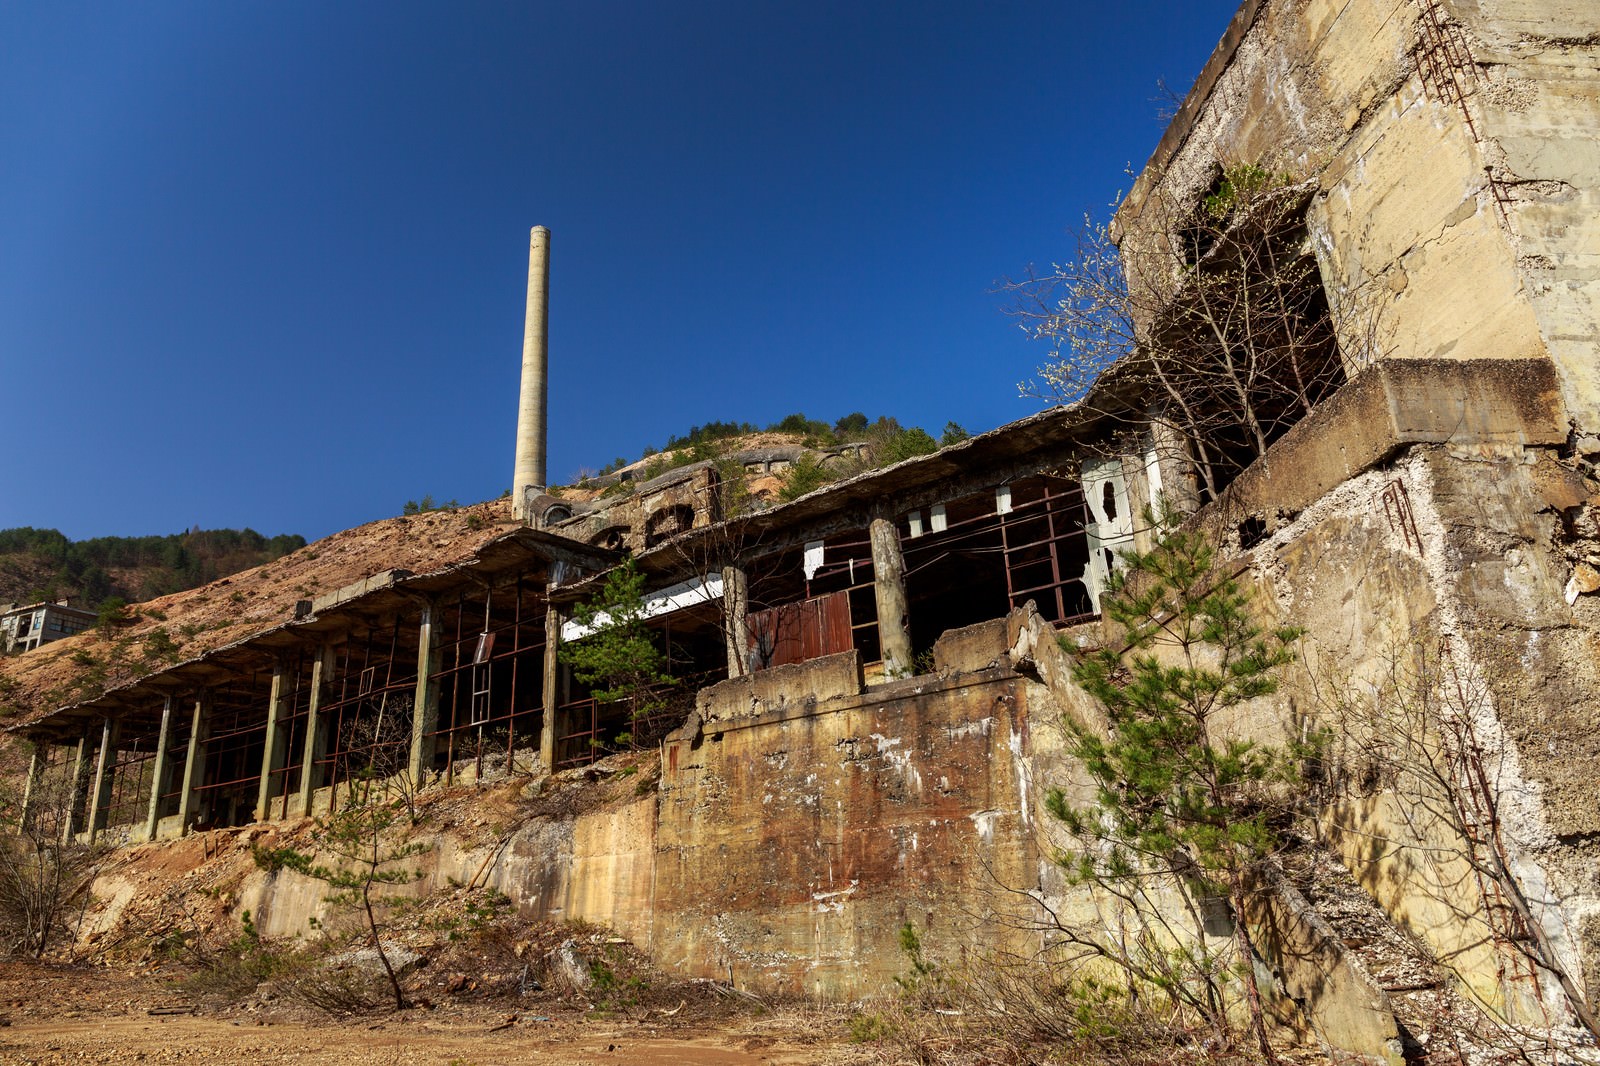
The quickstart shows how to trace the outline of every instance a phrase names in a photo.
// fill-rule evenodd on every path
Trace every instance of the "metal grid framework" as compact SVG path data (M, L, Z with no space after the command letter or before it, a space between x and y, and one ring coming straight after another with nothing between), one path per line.
M65 820L72 817L74 833L82 828L87 811L88 790L92 785L92 748L87 755L90 761L85 779L73 782L75 744L50 744L43 753L43 763L32 787L26 811L27 824L47 839L59 839L66 829Z
M46 839L59 839L65 830L64 822L71 810L71 795L74 790L74 784L71 777L73 765L73 749L71 745L59 744L50 746L30 796L26 814L29 824Z
M863 664L881 661L881 647L878 632L878 615L875 588L875 570L872 558L870 537L864 529L850 535L851 539L826 543L822 565L806 582L806 598L813 599L841 591L848 598L848 615L852 646L859 652Z
M902 522L901 541L909 591L923 612L932 612L936 628L941 632L949 615L962 615L961 625L1019 607L1032 599L1043 618L1063 626L1094 618L1086 575L1089 559L1087 527L1091 519L1078 482L1054 476L1035 476L1005 485L1008 510L1001 507L993 493L970 496L944 505L951 519L944 528L909 536ZM949 578L962 576L962 568L977 575L980 582L1003 580L1003 588L965 587ZM996 610L964 610L965 605L949 602L959 597L991 596ZM943 566L941 582L931 582L927 576Z
M1089 555L1086 528L1090 519L1080 484L1066 479L1042 476L1019 482L1012 487L1012 511L996 515L1006 567L1007 593L1012 610L1032 598L1045 618L1062 626L1094 618L1085 576Z
M842 615L849 634L849 645L858 651L864 664L881 659L877 627L877 611L870 539L862 529L844 535L850 539L831 539L823 543L821 563L808 577L803 548L790 549L759 560L750 566L749 589L749 622L745 636L745 661L752 670L802 659L771 657L761 642L768 619L782 617L788 624L839 624ZM833 650L835 641L824 640L820 634L789 634L786 641L802 647ZM819 601L834 600L841 595L846 606L821 607Z
M559 719L564 729L556 744L555 763L558 769L591 764L618 746L619 735L629 733L635 745L653 742L684 722L700 688L727 678L726 647L723 636L721 608L714 605L700 605L651 620L648 626L659 633L661 644L666 650L666 670L676 683L665 695L661 705L639 716L630 700L602 703L587 695L561 700ZM567 669L562 668L563 681L569 689L583 687L575 681L567 683Z
M155 757L160 738L160 711L157 707L153 721L144 713L126 715L122 720L112 759L107 765L106 772L111 778L110 799L100 817L101 825L107 828L133 824L143 824L148 816L151 790L154 786ZM168 764L172 761L169 751Z
M373 628L335 647L318 708L317 727L326 741L313 766L313 787L331 787L336 805L338 785L372 773L385 777L404 768L408 757L416 682L417 626L397 617L390 624Z
M1092 617L1086 580L1091 520L1077 481L1037 474L1006 485L1004 506L994 493L979 493L941 505L937 528L914 527L903 515L897 526L913 619L923 620L913 643L924 653L943 630L1033 600L1048 620L1064 625ZM417 613L407 613L356 631L330 649L292 652L280 660L279 764L267 768L265 818L288 816L303 779L332 791L369 773L388 775L406 768L410 752L420 639ZM527 571L508 583L468 585L433 609L431 687L438 710L434 766L452 776L458 762L471 759L481 776L490 758L514 768L518 749L537 748L544 721L547 595ZM752 615L767 614L819 631L794 641L790 662L853 646L866 664L881 660L871 538L859 528L820 546L790 548L748 564ZM651 621L669 650L669 669L680 681L667 704L640 721L627 703L599 704L560 670L557 701L562 713L555 768L588 764L614 748L619 732L654 735L680 722L699 687L727 676L719 606L705 605ZM191 802L194 823L201 827L241 825L257 817L272 687L272 671L259 667L205 693L204 731ZM160 740L160 706L135 708L124 720L108 767L107 800L99 812L101 826L138 824L150 816L152 793L158 818L178 811L196 696L173 697L168 727L166 773L156 781L154 756ZM91 750L78 786L77 818L87 815L96 753ZM313 690L314 663L326 654L320 697ZM317 744L307 745L313 703L317 703ZM308 746L316 753L309 776L302 765ZM57 776L71 774L69 757Z
M1004 486L1007 503L1003 509L993 492L975 494L942 504L942 528L925 528L919 512L915 528L907 515L895 523L903 555L915 650L924 655L943 630L982 621L1033 600L1043 617L1058 625L1072 625L1094 617L1088 582L1090 515L1078 481L1040 474ZM824 545L821 565L807 578L802 571L803 550L792 550L767 561L766 576L781 591L759 616L758 627L779 616L803 626L833 624L839 611L788 609L819 605L839 592L848 598L848 625L852 643L868 666L882 659L870 538L858 531ZM746 651L754 668L802 660L809 655L762 656L758 645ZM823 634L800 633L789 641L800 648L833 649ZM761 635L753 630L749 639L754 643Z
M537 748L543 724L543 675L546 599L541 588L521 574L512 584L470 595L465 591L438 609L435 638L440 668L430 675L439 696L438 728L431 734L448 778L453 778L457 760L471 758L480 777L487 761L500 756L508 769L514 764L517 747Z
M270 674L254 670L228 684L209 690L202 748L201 773L194 787L193 807L197 826L204 828L249 824L254 818L265 739L265 708L269 695ZM181 792L181 772L177 775Z
M605 703L586 697L563 703L560 708L560 720L567 726L557 744L556 769L564 769L592 764L617 748L616 738L625 731L638 737L659 737L683 721L700 688L726 678L725 668L675 675L678 682L663 705L645 715L636 717L628 700Z

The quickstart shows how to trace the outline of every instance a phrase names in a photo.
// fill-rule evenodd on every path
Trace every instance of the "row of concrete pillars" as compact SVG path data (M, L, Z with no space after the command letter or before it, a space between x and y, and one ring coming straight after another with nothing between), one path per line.
M165 696L155 751L150 798L142 838L154 839L160 830L163 789L175 756L171 746L181 714L189 713L189 728L177 814L180 832L187 831L196 816L196 797L204 770L211 715L211 698L202 690L189 702ZM881 654L886 678L908 676L913 670L902 557L898 533L892 520L880 518L871 521L870 535ZM64 841L77 834L80 823L92 842L106 827L121 730L121 720L109 717L102 721L98 746L87 731L73 746L69 799L62 830ZM419 629L417 676L407 773L420 786L433 766L439 708L439 685L434 681L442 662L435 635L437 605L430 601L423 606ZM335 667L335 646L323 645L312 663L309 700L297 788L284 810L295 815L311 815L328 741L328 720L321 710L326 682ZM293 712L292 673L281 661L273 667L254 819L267 820L274 802L273 782L288 766L288 720ZM540 740L541 761L547 769L554 767L560 734L558 717L559 649L564 613L553 603L546 608L542 702L546 709ZM722 570L728 673L731 678L746 673L743 635L748 609L748 579L743 569L732 565ZM32 753L22 815L26 819L49 755L42 740Z

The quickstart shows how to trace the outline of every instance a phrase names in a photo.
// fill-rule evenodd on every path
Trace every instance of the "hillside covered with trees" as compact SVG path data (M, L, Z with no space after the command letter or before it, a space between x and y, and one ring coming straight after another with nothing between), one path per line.
M306 545L305 537L285 534L268 538L250 529L198 530L162 536L102 537L75 542L56 530L22 527L0 530L0 603L66 599L75 605L94 609L112 596L133 602L194 588L214 580L277 559Z

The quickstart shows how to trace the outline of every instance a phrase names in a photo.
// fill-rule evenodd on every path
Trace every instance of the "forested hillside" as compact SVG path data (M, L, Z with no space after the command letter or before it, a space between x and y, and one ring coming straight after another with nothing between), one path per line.
M306 545L300 535L281 535L268 538L252 530L197 530L164 536L104 537L74 542L56 530L22 527L0 531L0 603L66 599L74 604L92 609L113 595L132 602L196 587L213 580L276 559Z

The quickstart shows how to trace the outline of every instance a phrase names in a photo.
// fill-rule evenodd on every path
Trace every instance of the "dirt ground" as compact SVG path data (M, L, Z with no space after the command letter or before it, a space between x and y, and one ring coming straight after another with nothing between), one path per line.
M0 1064L277 1062L350 1066L399 1066L403 1064L594 1066L616 1063L646 1063L664 1066L847 1066L861 1061L861 1050L845 1043L844 1016L790 1007L680 1023L663 1016L592 1018L576 1012L555 1015L482 1006L450 1007L338 1020L287 1012L227 1010L207 1011L158 976L95 968L0 962Z

